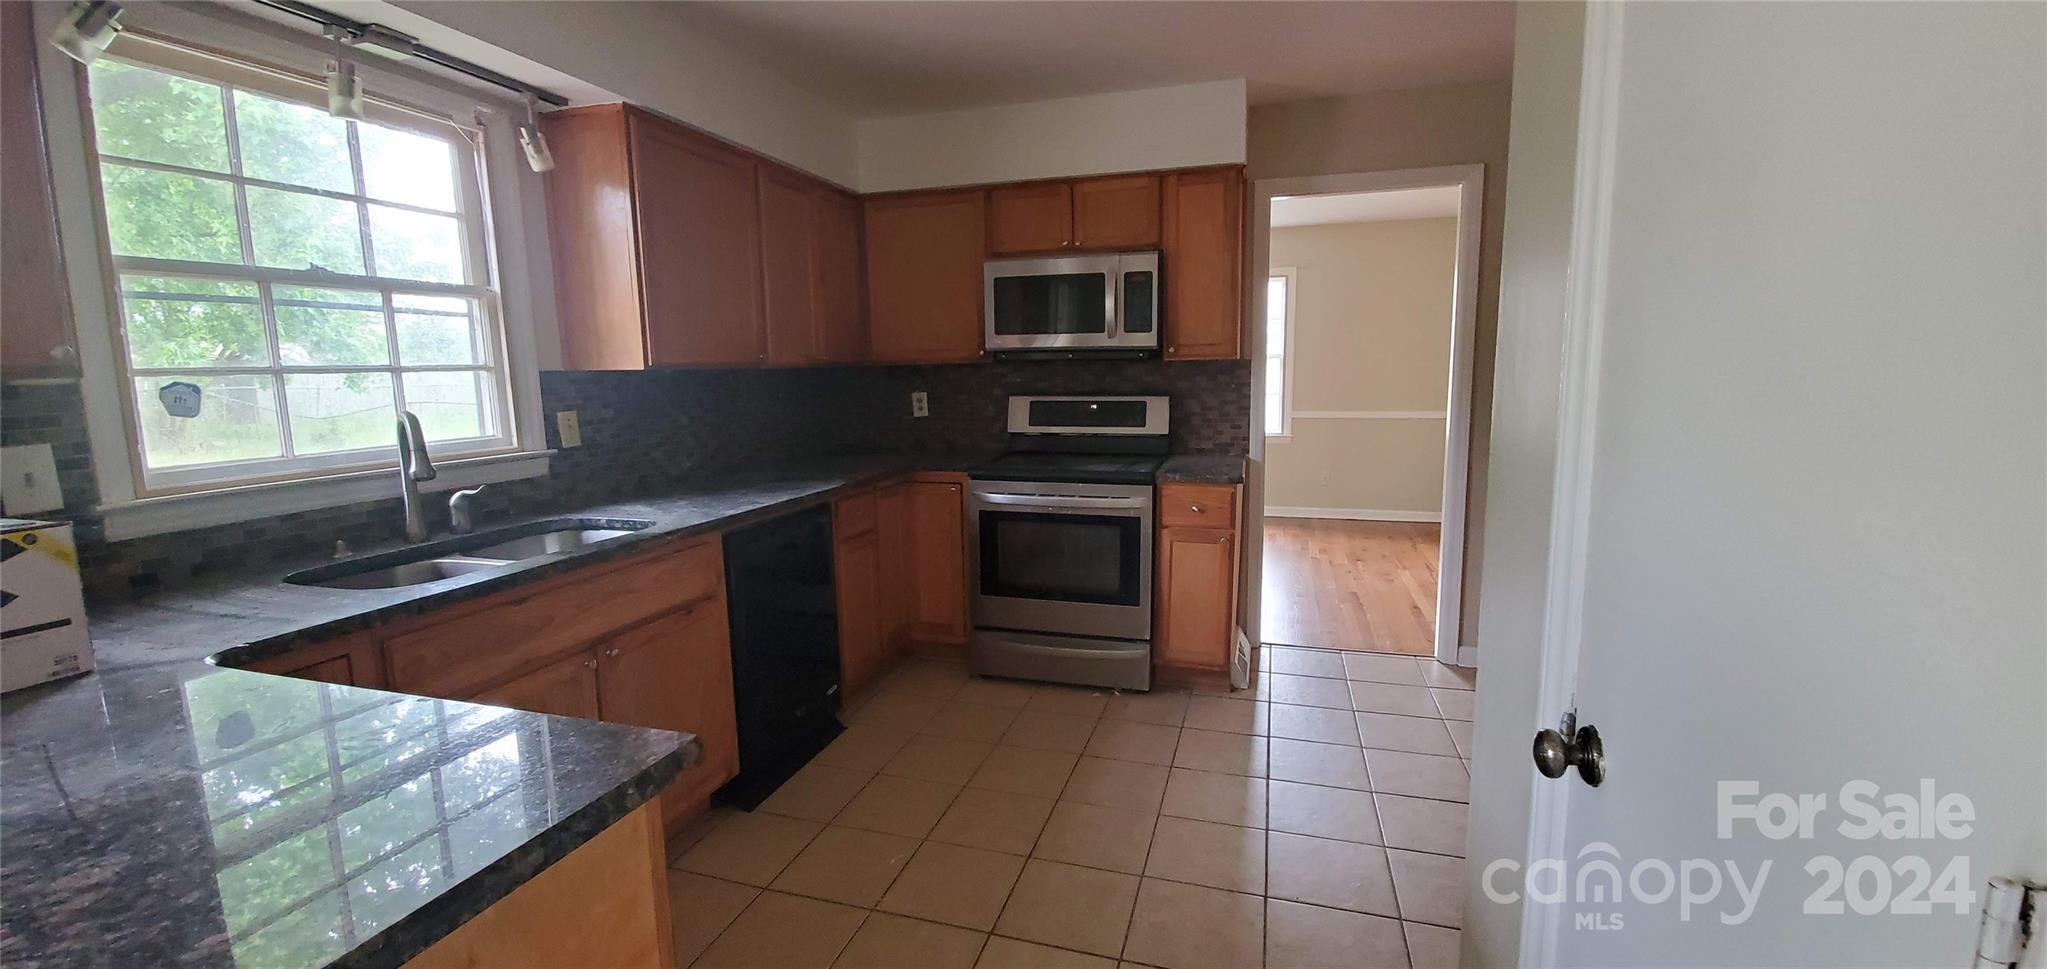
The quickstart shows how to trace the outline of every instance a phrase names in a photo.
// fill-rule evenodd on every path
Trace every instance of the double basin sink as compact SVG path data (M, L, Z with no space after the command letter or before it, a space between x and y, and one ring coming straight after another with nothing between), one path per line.
M380 589L410 586L518 564L555 553L576 550L630 534L653 524L646 520L598 518L556 518L509 526L301 570L284 576L287 584L342 589Z

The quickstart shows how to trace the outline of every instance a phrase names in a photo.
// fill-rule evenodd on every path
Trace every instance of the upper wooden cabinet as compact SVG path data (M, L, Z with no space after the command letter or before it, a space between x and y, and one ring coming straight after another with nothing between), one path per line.
M1166 359L1237 359L1243 355L1242 285L1245 268L1243 258L1243 181L1241 169L1231 168L1170 173L1163 185L1162 249L1165 296L1162 333Z
M868 358L868 339L862 251L861 208L858 198L831 189L812 193L814 223L816 304L822 357L826 363L857 362Z
M1140 174L998 187L989 191L988 246L990 254L1005 255L1072 249L1138 249L1158 246L1161 236L1160 179L1158 175Z
M797 174L763 166L759 174L762 282L768 363L774 367L857 362L865 357L860 271L859 208L852 197Z
M933 363L975 361L982 358L982 267L985 243L985 192L974 190L884 196L864 199L864 228L871 352L874 361L890 363Z
M68 376L78 373L67 284L59 251L36 73L37 34L33 26L31 4L0 4L0 43L6 55L0 58L0 167L0 196L6 199L7 217L0 225L0 273L6 284L0 291L0 317L6 324L0 335L0 374L10 377Z
M738 366L764 361L759 210L755 196L756 166L750 157L679 126L636 111L628 117L643 275L641 283L649 361L656 366Z

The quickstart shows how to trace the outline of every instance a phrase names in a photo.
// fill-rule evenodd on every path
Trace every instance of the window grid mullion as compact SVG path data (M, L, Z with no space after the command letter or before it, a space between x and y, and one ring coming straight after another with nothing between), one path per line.
M347 202L372 201L383 206L422 214L458 219L466 224L469 216L461 210L448 210L383 199L370 199L363 193L350 193L230 172L226 173L176 164L128 157L101 151L100 158L103 162L125 167L180 175L207 180L262 188Z
M271 374L277 423L282 455L286 459L298 457L290 432L289 405L281 354L281 340L275 312L275 301L271 284L260 280L257 284L259 302L269 358L267 372Z
M374 277L378 274L366 202L366 183L362 165L358 124L352 120L345 124L346 142L351 170L352 185L356 196L354 203L357 210L359 231L364 260L365 274Z
M242 179L242 164L239 140L238 120L233 96L234 88L228 85L220 86L228 151L229 173L233 178L233 186L239 243L243 266L254 266L251 220L246 184Z

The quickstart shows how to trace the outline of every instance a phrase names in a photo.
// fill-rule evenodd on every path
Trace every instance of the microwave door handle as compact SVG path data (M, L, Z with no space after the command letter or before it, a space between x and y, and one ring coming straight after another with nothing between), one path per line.
M1116 342L1124 325L1124 301L1120 298L1123 281L1123 272L1119 266L1108 271L1105 289L1105 316L1108 326L1106 336L1110 343Z
M998 493L976 493L975 497L985 503L997 505L1019 505L1064 508L1087 508L1110 509L1130 508L1139 506L1145 499L1120 496L1072 496Z

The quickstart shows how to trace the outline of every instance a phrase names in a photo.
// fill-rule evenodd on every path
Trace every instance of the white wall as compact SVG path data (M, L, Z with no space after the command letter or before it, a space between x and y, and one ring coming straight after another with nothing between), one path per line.
M857 124L859 190L871 192L1242 162L1246 161L1246 85L1241 79L862 121Z

